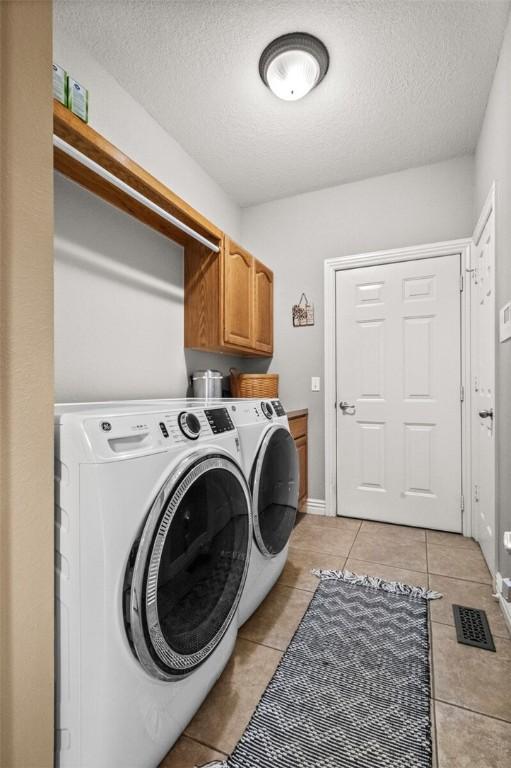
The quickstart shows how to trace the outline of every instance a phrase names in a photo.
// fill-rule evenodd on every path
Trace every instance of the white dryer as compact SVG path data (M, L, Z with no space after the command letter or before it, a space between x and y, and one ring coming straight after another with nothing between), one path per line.
M254 536L247 579L239 608L240 626L250 617L267 595L279 577L287 560L288 544L295 522L299 495L299 461L294 441L291 435L285 411L279 399L223 399L224 403L238 431L241 445L242 465L249 483L252 497L252 513Z
M141 409L166 408L225 407L237 429L241 446L241 463L251 492L254 539L250 554L250 563L245 586L238 611L239 625L243 624L259 606L279 578L287 560L288 544L295 522L299 495L299 461L294 441L290 433L286 412L279 399L224 398L206 400L189 398L182 400L149 400L131 401L128 406Z
M252 537L250 492L241 466L238 433L225 406L189 407L176 403L138 409L121 404L57 407L55 425L56 449L56 612L57 618L56 763L59 768L154 768L182 732L223 669L233 649L238 627L238 607L247 575Z

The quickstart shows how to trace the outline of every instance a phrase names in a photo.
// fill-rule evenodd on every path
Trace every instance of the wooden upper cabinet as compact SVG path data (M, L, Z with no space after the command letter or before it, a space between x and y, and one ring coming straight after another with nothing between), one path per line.
M197 349L221 352L249 357L267 357L273 355L273 273L247 251L225 236L221 243L221 250L218 254L197 243L185 244L185 346Z
M224 247L223 291L224 297L224 343L249 348L253 347L254 293L254 259L251 254L228 238L225 238Z
M258 260L254 259L254 336L253 341L255 349L271 354L273 351L273 272Z

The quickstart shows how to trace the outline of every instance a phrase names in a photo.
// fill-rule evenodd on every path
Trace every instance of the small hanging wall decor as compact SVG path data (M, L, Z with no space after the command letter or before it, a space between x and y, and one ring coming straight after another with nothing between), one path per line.
M292 318L294 327L307 326L314 326L314 305L310 304L305 293L302 293L299 302L292 307Z

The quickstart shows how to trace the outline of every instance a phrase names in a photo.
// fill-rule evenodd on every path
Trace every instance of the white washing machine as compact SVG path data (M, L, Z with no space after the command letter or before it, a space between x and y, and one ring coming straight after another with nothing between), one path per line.
M215 682L230 657L238 629L238 607L247 575L252 536L250 491L242 467L238 433L225 406L189 407L175 402L171 405L139 408L121 404L57 406L55 424L56 448L56 763L59 768L154 768L179 736Z
M217 402L223 402L237 428L241 445L242 465L249 483L252 497L252 514L254 537L248 574L239 609L240 625L244 623L259 606L279 578L287 559L289 539L293 530L297 513L299 493L299 461L294 441L291 435L285 410L278 399L225 399Z
M251 491L254 540L251 548L249 569L238 613L240 625L244 623L259 606L279 578L287 560L288 544L295 522L299 495L299 463L295 444L290 432L285 411L279 399L234 399L228 398L204 400L190 398L181 402L188 407L195 407L199 404L204 407L226 407L237 429L241 445L241 463ZM157 402L172 407L176 400L151 401L145 400L131 402L132 407L153 408Z

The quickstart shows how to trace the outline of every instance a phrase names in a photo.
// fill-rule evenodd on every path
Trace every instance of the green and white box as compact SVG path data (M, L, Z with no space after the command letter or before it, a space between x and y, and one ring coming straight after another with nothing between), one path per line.
M65 106L67 107L68 103L68 76L65 70L54 62L52 66L53 72L53 97Z
M84 121L88 123L88 90L86 89L70 76L68 79L68 106L70 110Z

